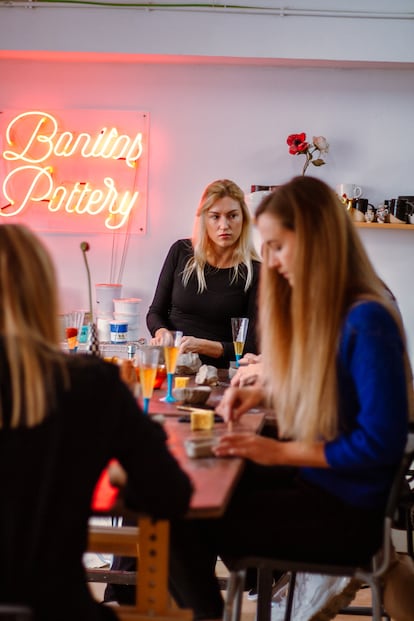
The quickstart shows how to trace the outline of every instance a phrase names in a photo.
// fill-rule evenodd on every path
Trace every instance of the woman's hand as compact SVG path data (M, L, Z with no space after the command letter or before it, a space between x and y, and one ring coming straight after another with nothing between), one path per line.
M219 457L234 456L249 459L254 462L263 465L281 465L299 467L307 467L328 468L329 466L326 459L323 442L306 443L299 441L281 441L247 432L236 432L229 433L221 437L219 442L213 449L214 454Z
M159 328L155 333L154 337L151 339L150 344L153 345L163 345L165 339L167 334L169 334L170 331L166 328Z
M180 347L180 353L202 353L202 345L205 339L201 339L191 336L183 336Z
M216 408L216 412L222 416L226 422L238 420L242 414L246 412L251 408L257 406L262 400L264 395L261 387L247 387L243 388L233 387L228 388L224 393L220 402Z
M249 432L235 432L221 437L219 443L213 449L214 454L218 457L236 456L247 459L259 464L268 466L281 464L279 450L281 442Z
M199 338L192 336L183 336L180 347L180 354L187 353L192 353L203 354L210 357L215 358L220 358L223 354L223 347L221 343L217 341L213 341L206 339Z
M231 386L238 387L254 385L262 385L262 378L261 380L262 373L262 364L258 362L244 365L240 365L235 374L231 380Z
M261 358L262 358L261 354L256 355L256 354L251 353L247 353L239 360L239 364L244 365L254 364L257 363L261 362Z

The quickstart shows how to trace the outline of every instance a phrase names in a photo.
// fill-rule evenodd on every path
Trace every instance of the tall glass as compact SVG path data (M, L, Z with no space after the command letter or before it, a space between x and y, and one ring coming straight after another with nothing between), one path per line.
M242 356L246 339L249 319L245 317L239 318L231 318L232 334L235 353L236 359L236 366L239 367L239 361Z
M168 403L173 403L177 400L172 396L172 390L173 378L176 368L179 351L183 335L183 331L171 331L164 334L162 339L162 343L164 348L164 356L167 374L167 394L163 400Z
M159 349L150 346L148 347L141 347L137 353L137 360L139 367L139 375L141 388L141 392L143 400L143 410L145 414L148 414L150 400L153 394L154 385L158 367L159 357Z

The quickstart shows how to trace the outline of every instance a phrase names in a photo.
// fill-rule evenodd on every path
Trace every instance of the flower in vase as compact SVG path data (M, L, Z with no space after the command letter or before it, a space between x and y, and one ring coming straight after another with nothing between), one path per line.
M289 135L286 141L289 147L289 153L292 155L304 155L306 157L302 171L303 176L311 162L314 166L321 166L325 164L325 162L320 156L329 152L329 144L324 136L314 136L310 144L306 139L306 133L301 133L299 134L293 134Z

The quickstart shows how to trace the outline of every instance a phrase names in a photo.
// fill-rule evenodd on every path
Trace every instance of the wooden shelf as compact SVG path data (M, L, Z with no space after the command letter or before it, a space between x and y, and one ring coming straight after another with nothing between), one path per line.
M405 224L383 223L375 223L359 222L355 222L355 226L359 228L364 228L387 229L392 229L397 230L395 229L406 230L414 230L414 224Z

